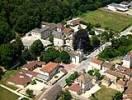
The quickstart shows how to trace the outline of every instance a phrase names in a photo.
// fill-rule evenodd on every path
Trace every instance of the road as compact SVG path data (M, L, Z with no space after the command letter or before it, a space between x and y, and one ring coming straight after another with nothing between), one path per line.
M84 69L87 70L88 70L89 66L89 63L92 58L96 56L101 52L107 47L111 45L111 42L106 42L106 43L102 45L87 56L87 59L83 61L73 69L70 71L63 77L58 81L54 84L58 84L62 87L64 87L66 84L65 79L67 79L74 71L78 71L78 72ZM128 28L124 31L119 34L123 35L127 35L130 30L132 30L132 26ZM86 100L82 98L80 98L83 100ZM43 93L42 96L44 95Z
M64 87L66 84L65 79L67 79L74 71L78 71L78 72L84 69L87 70L88 70L89 66L89 63L91 59L92 58L96 56L102 51L104 50L104 48L112 44L110 42L106 42L106 43L102 45L97 49L95 50L87 56L87 59L83 61L73 69L70 71L62 78L58 81L55 83L58 84L62 87Z
M129 27L125 30L120 33L120 36L131 34L132 36L132 31L131 33L132 29L132 26Z

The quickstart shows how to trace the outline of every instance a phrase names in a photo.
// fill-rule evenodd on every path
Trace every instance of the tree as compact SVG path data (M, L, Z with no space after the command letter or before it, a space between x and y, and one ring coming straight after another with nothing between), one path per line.
M13 47L15 52L18 56L21 56L22 52L23 49L24 51L24 46L19 35L17 35L15 40L12 44Z
M89 39L87 31L83 29L79 30L74 36L73 40L73 44L74 50L80 49L84 51L85 52L87 52L91 50L92 49L90 43L90 39Z
M3 44L1 45L0 46L0 65L5 66L7 68L9 68L15 63L16 59L16 53L15 55L14 50L11 45L12 44Z
M1 81L2 76L4 73L2 68L0 66L0 79Z
M62 93L59 99L60 100L71 100L72 98L71 93L67 90L63 92Z
M52 35L49 36L49 40L53 45L54 37L53 35Z
M44 52L43 52L40 58L42 59L40 60L47 62L47 63L51 61L55 61L58 57L59 59L60 52L57 50L53 48L49 48Z
M14 38L15 34L11 29L7 23L3 21L0 21L0 44L9 42L10 41Z
M67 51L63 51L61 52L60 53L60 59L62 62L68 64L66 63L70 63L70 57L69 53L65 52Z
M44 49L44 47L41 41L39 40L35 40L37 41L34 41L30 48L30 51L35 58L38 56L40 56L41 53Z
M31 90L27 89L26 92L30 98L33 98L34 97L33 90Z
M69 76L65 81L66 81L66 84L70 86L73 82L78 76L78 72L75 72Z
M96 35L95 35L91 37L91 44L93 47L94 48L98 47L100 45L100 41Z
M114 95L113 100L122 100L122 98L123 94L120 92L118 92Z
M29 61L34 59L31 53L28 49L25 49L22 54L22 58L23 57L25 61Z

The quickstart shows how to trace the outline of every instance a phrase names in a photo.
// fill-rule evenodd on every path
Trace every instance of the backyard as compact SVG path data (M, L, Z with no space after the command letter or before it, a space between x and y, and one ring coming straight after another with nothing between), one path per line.
M113 100L113 96L117 93L117 91L110 88L107 88L103 86L102 87L99 91L95 93L94 98L93 96L89 98L91 99L89 100Z
M0 100L18 100L16 99L20 96L18 96L15 94L14 94L7 90L1 87L0 88Z
M96 25L96 24L100 24L102 26L100 27L107 28L114 30L115 32L119 32L121 31L130 25L132 25L132 16L129 16L116 13L112 12L110 12L99 9L99 10L89 12L85 13L80 16L83 21L89 23Z

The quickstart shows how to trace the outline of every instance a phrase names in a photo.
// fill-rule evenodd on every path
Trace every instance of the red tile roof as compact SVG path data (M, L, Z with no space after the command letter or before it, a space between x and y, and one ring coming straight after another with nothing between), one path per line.
M108 70L105 72L116 77L124 78L125 75L119 72L111 70Z
M45 63L46 62L36 61L31 61L26 64L22 66L24 67L22 68L27 68L29 70L35 67L44 65Z
M48 62L50 63L46 64L43 68L42 66L42 71L49 73L52 73L50 72L54 71L54 69L55 69L60 66L59 65L58 63Z
M63 32L66 33L70 33L74 31L70 28L64 28Z
M32 78L36 76L38 73L29 71L22 70L24 71L19 72L14 76L13 76L10 78L9 78L8 82L10 82L14 83L18 85L24 85L24 86L28 84L28 83L32 81Z
M79 84L73 83L75 84L72 84L69 88L69 90L73 91L78 93L79 91L80 93L81 87Z

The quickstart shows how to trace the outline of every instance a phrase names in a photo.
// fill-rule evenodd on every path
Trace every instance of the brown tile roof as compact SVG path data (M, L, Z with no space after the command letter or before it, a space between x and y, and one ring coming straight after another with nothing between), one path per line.
M77 93L80 92L81 88L82 87L78 84L74 83L69 87L69 90L73 91Z
M38 66L39 67L40 67L45 64L45 62L39 61L31 61L26 64L22 66L24 67L22 68L27 68L28 70Z
M38 73L29 71L22 70L24 71L21 71L17 73L16 74L16 75L9 78L8 81L9 82L16 83L14 84L20 85L24 85L24 86L28 84L28 83L32 81L32 78L36 76Z
M44 66L43 66L41 70L45 72L50 73L55 69L60 66L59 65L58 63L49 62L49 63Z
M117 84L124 86L125 86L126 82L127 81L119 80L118 79Z
M108 62L104 62L102 65L102 67L104 67L110 69L115 65L113 64Z
M116 77L124 78L125 75L119 72L111 70L108 70L105 72Z
M132 75L132 69L120 66L118 66L117 70L121 73L127 75Z
M69 34L73 32L74 31L70 28L64 28L63 32L65 33L69 33Z

